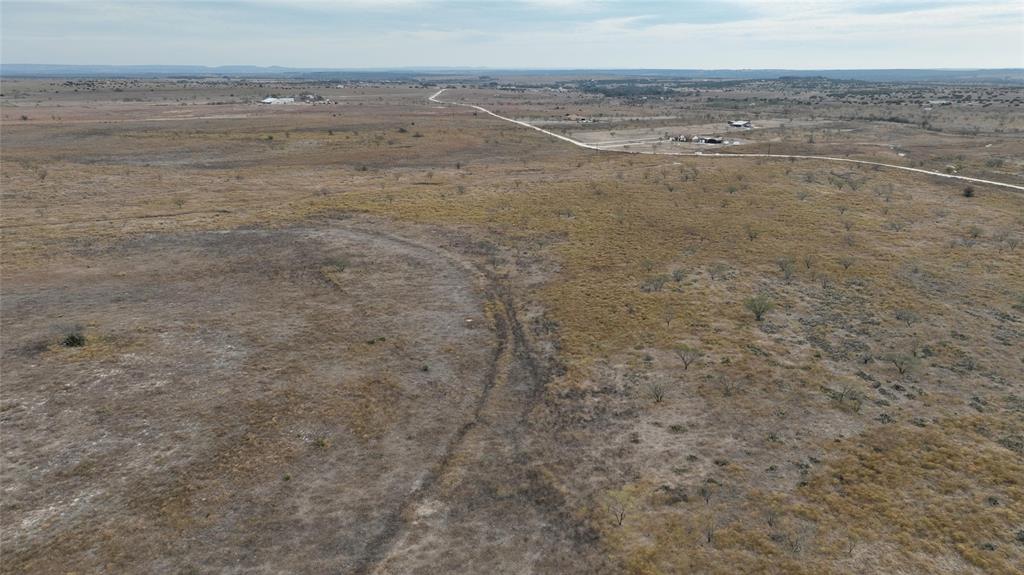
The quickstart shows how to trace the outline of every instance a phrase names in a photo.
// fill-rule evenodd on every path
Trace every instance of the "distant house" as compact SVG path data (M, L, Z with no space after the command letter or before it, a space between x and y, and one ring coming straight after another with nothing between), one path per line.
M570 114L565 114L565 118L570 121L574 121L580 123L596 123L596 120L579 115L575 114Z
M268 97L260 101L263 104L290 104L295 102L295 98L284 98Z
M751 128L752 126L751 122L746 120L735 120L728 123L729 127L742 128Z
M725 139L717 137L695 136L691 141L698 144L723 144Z

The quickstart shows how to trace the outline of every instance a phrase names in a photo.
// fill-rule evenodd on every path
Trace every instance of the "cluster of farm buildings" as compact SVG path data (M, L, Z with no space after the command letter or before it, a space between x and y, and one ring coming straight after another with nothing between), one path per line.
M297 102L316 104L330 104L332 101L316 94L309 93L299 94L299 97L281 97L269 96L259 101L262 104L270 105L293 104Z
M686 142L700 144L724 144L729 143L725 138L718 136L708 136L696 135L690 136L682 134L670 137L670 141L677 142ZM754 127L749 120L734 120L727 123L730 128L750 129Z

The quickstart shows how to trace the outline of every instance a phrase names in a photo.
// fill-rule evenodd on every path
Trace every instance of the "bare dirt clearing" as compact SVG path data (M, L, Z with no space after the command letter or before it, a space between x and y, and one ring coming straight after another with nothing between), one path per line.
M318 227L148 236L77 253L77 265L6 277L4 290L5 350L3 413L6 496L4 506L5 538L5 571L159 571L170 569L262 572L349 570L366 554L366 545L395 522L409 492L438 466L461 427L470 422L485 390L495 343L478 281L465 268L429 250L339 221ZM62 330L81 323L89 345L79 348L60 347ZM415 308L402 308L400 302L421 301Z

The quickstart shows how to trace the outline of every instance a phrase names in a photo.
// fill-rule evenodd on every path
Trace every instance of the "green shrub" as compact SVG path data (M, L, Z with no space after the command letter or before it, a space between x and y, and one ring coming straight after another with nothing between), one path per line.
M86 337L80 327L76 327L64 334L61 340L61 345L65 347L83 347L86 343Z
M774 304L768 296L764 294L760 294L758 295L747 299L744 303L745 307L754 314L756 321L761 321L766 313L770 311L775 307Z

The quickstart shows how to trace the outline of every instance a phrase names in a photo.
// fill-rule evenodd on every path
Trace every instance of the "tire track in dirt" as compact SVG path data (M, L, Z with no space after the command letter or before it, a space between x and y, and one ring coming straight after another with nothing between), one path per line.
M495 347L489 361L480 396L470 419L452 435L441 457L431 470L419 482L387 520L385 528L370 541L351 573L362 575L376 572L380 564L386 559L414 515L417 507L436 492L441 481L457 467L457 456L465 449L471 450L473 446L467 446L467 439L484 421L486 412L503 413L504 409L490 409L496 387L508 384L516 365L525 367L516 376L527 378L527 388L520 405L507 412L516 414L514 420L501 422L500 425L518 428L523 425L534 404L541 398L547 378L542 367L533 353L517 315L511 289L493 274L447 251L377 230L353 227L349 231L404 245L410 248L429 251L465 269L478 278L491 311L491 318L496 338ZM516 434L509 438L514 443L514 450L519 451L519 438ZM487 421L486 425L495 426L499 422Z
M233 211L225 209L212 209L210 210L197 210L169 213L147 214L132 216L70 220L59 222L51 222L28 224L18 224L0 225L0 230L23 228L47 227L105 222L113 222L160 218L170 218L188 215L209 214L229 214Z
M566 507L567 501L541 470L531 452L532 432L529 416L543 397L551 374L544 360L536 354L518 314L514 291L504 278L449 250L374 229L351 226L350 230L434 253L462 267L477 278L488 308L496 339L483 382L483 388L469 420L452 434L442 456L390 514L383 529L370 540L350 572L358 575L400 573L427 568L427 572L478 572L512 564L521 566L544 560L545 556L561 556L566 548L583 551L578 545L593 542L593 534ZM530 542L510 548L495 546L487 534L503 539L522 539L524 532L534 538ZM424 519L419 512L436 504L453 511L442 520ZM489 491L497 486L513 491L514 496L496 496ZM456 561L445 569L433 561ZM466 541L466 533L473 533L473 541Z
M490 361L480 397L470 420L461 426L452 436L442 456L434 467L419 483L387 521L385 529L370 541L365 550L363 556L356 565L352 573L361 575L371 573L376 566L387 554L416 507L433 489L438 482L451 468L456 454L466 437L481 422L481 414L488 401L498 377L499 366L508 349L508 331L505 320L500 314L494 317L494 329L498 337L496 347Z

